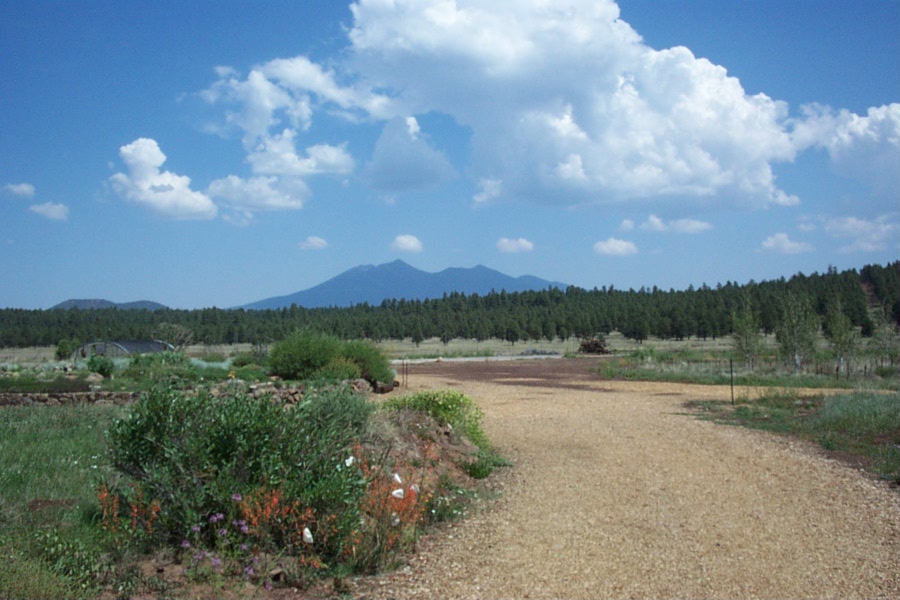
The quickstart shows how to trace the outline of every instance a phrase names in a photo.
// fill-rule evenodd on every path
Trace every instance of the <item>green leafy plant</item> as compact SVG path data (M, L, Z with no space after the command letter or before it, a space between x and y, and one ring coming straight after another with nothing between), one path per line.
M405 408L422 411L430 415L442 423L446 423L463 435L471 442L483 450L490 450L491 445L481 426L482 412L472 398L454 390L447 389L443 390L427 390L408 395L390 399L384 403L386 409L398 409Z
M179 544L191 528L219 513L226 514L236 495L248 499L277 490L280 505L312 510L314 522L306 525L314 534L327 526L330 535L319 537L316 553L324 562L339 556L358 519L359 498L366 486L357 469L341 468L365 428L372 407L364 397L340 388L308 389L303 401L287 410L267 397L256 399L239 395L218 397L188 394L173 390L154 390L134 406L128 418L116 422L108 434L114 466L139 487L145 507L157 501L160 509L149 533L157 543ZM119 499L118 506L106 512L126 521L133 514L134 494L126 485L109 483L109 495ZM275 542L293 539L289 531L281 530L279 539L270 528L256 543L272 551L280 546ZM204 543L213 547L216 538L209 532Z
M341 381L357 379L362 376L362 371L356 363L346 358L340 357L337 357L315 373L320 377L326 380L335 381Z
M88 361L87 366L90 371L101 375L104 377L110 377L113 373L115 369L115 364L112 359L101 355L92 355Z
M378 381L385 383L390 383L394 381L396 374L391 368L389 361L375 345L363 340L353 340L342 343L340 351L341 356L357 365L360 371L360 376L373 384Z
M269 365L273 374L284 379L301 380L308 379L314 376L316 372L323 368L339 355L341 343L337 338L329 335L307 332L299 332L271 346L269 358Z

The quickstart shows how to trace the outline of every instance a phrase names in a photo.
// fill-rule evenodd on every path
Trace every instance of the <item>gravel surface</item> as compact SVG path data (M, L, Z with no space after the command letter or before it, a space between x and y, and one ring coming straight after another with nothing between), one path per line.
M424 539L407 565L394 573L355 582L352 594L363 598L900 598L900 508L898 491L840 463L824 458L808 445L764 433L705 422L686 414L682 404L689 400L730 398L728 387L604 381L588 372L597 360L567 360L410 364L409 390L454 387L472 396L485 412L484 427L497 448L516 465L498 472L495 484L502 494L468 519Z

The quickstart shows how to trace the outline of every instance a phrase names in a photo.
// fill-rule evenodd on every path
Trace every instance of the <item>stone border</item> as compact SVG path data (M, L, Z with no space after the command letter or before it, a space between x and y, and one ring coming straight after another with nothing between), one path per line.
M40 393L0 393L0 406L33 405L53 406L94 404L103 405L125 405L137 401L140 396L140 392L111 392L93 391L91 392Z

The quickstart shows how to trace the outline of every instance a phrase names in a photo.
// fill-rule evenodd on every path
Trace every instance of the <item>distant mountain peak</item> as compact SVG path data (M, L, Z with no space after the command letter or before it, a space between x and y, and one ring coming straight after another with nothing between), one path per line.
M280 309L294 304L308 308L331 307L345 307L365 303L378 306L385 300L395 299L420 300L431 298L441 298L445 294L456 292L468 295L475 294L484 295L494 291L516 292L546 289L550 287L567 288L566 284L548 281L532 276L512 277L480 264L469 268L451 267L437 273L431 273L420 270L399 259L379 265L361 265L350 269L323 283L303 291L288 295L269 298L245 305L245 309Z

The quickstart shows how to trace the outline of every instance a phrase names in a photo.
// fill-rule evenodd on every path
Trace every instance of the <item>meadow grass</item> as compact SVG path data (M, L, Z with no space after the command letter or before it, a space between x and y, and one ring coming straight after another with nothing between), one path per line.
M92 520L96 514L95 488L100 477L111 472L105 449L105 432L107 427L123 410L118 406L11 406L0 409L0 545L5 561L4 568L0 569L0 598L53 598L90 597L105 563L96 548L97 530Z

